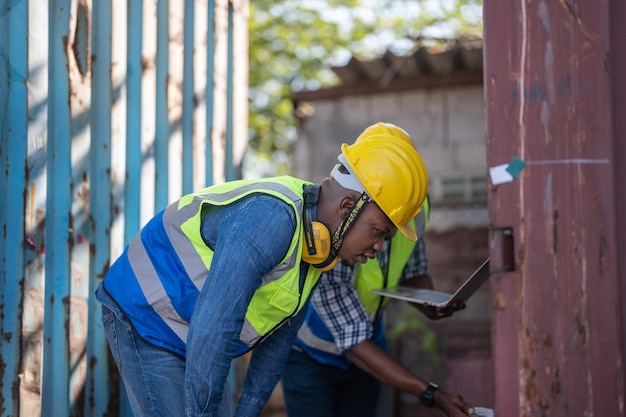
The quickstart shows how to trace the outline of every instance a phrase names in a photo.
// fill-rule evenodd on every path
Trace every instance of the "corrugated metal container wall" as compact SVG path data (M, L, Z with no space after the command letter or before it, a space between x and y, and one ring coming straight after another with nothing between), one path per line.
M626 35L626 3L622 1L522 1L485 1L485 78L487 113L488 166L507 165L509 181L491 187L489 199L491 229L490 242L492 277L492 336L495 373L496 416L554 416L625 417L626 310L622 299L626 291L626 233L625 150L626 50L623 45Z
M93 289L125 244L154 213L183 194L207 185L237 178L247 139L247 0L146 1L38 0L22 1L0 0L0 168L1 274L0 280L1 372L0 415L5 416L93 416L130 414L118 389L116 369L107 361L108 354Z

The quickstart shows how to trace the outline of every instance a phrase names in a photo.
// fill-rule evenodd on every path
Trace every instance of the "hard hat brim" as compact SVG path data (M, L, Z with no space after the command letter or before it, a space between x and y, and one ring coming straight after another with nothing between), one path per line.
M413 242L417 241L417 237L416 233L413 229L410 224L406 224L408 225L401 226L395 225L397 226L399 231L407 238Z

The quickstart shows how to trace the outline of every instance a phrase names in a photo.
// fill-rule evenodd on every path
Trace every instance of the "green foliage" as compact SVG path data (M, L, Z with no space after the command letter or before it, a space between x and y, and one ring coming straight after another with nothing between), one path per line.
M327 62L342 50L348 48L351 43L363 37L368 31L361 22L355 21L355 32L345 33L338 24L324 19L318 3L295 0L252 0L250 7L249 38L249 84L250 88L249 107L250 144L255 151L267 157L277 152L287 153L295 137L296 118L293 113L292 95L294 90L317 88L323 85L331 85L337 81ZM342 2L342 6L336 5L337 8L344 8L357 2Z
M251 0L249 26L249 141L255 156L271 161L271 174L288 173L287 154L296 137L297 120L294 113L292 97L294 91L332 86L338 82L330 68L331 64L342 65L351 54L363 59L373 58L386 50L404 45L408 51L425 32L445 23L453 33L482 32L481 16L474 16L482 4L482 0L273 0Z
M426 326L424 317L418 313L414 308L406 308L395 312L393 323L388 331L388 333L390 340L395 340L400 338L407 333L418 334L422 341L422 348L424 352L434 356L436 353L438 348L437 343L437 336L434 330Z

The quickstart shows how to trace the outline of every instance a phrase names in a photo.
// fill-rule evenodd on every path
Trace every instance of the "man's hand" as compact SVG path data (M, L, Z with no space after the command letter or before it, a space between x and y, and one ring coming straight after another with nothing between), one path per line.
M456 311L464 309L466 307L464 301L458 301L445 308L438 307L422 304L411 304L426 316L432 320L438 320L452 316ZM434 288L432 278L427 274L410 278L403 282L402 285L418 289L423 288L433 290Z
M416 304L416 308L422 312L426 316L432 320L437 320L449 317L453 315L456 311L465 309L465 303L462 301L458 301L453 303L449 306L445 308L422 304Z
M444 412L447 417L459 417L473 415L474 411L473 407L464 401L463 397L457 394L439 390L435 391L435 406Z

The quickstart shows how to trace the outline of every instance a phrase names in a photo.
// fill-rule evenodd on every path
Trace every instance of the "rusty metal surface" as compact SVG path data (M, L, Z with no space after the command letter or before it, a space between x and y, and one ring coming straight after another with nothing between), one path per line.
M622 167L624 126L623 121L613 121L613 116L623 119L624 83L619 81L620 89L615 89L616 61L623 72L625 52L620 42L626 37L623 23L610 16L624 16L624 2L554 1L485 1L485 82L487 105L488 166L509 163L516 155L528 164L512 182L490 187L491 252L502 253L500 228L511 228L514 239L514 271L493 273L493 337L496 395L496 416L624 416L624 360L625 350L624 314L620 297L624 289L624 263L618 247L624 248L624 221L617 218L617 207L624 208L623 194L619 190ZM505 271L504 265L493 264L494 268Z
M140 0L101 2L86 0L0 1L0 225L0 262L0 416L78 416L131 415L114 364L110 363L100 317L100 308L92 293L110 265L134 234L155 212L184 192L225 180L227 167L237 167L242 155L226 154L225 147L239 149L246 145L247 91L243 77L229 82L225 71L218 73L215 68L228 68L227 59L246 62L247 52L239 38L246 39L247 0L169 2L165 0L146 2ZM222 20L218 28L216 16L227 16L229 9L236 15L235 23ZM229 50L215 48L218 41L232 46Z
M0 412L11 411L19 407L19 381L18 374L21 362L13 359L21 356L21 334L23 303L21 295L26 273L22 267L25 256L24 252L21 225L24 215L26 177L30 173L23 168L27 153L26 141L27 129L27 97L26 78L28 63L25 38L28 28L26 24L28 9L23 1L17 4L1 4L0 13L0 174L4 178L0 182L0 211L2 228L0 238L0 249L2 250L0 284L0 344L1 348L0 365L1 387ZM9 146L9 133L14 137L15 145Z
M626 135L626 118L623 111L626 98L626 78L621 75L626 73L626 53L612 52L610 56L611 71L612 75L610 89L614 92L611 96L613 138L623 138L614 140L612 152L621 160L626 154L626 143L623 139ZM614 167L615 189L614 199L617 216L616 227L617 232L616 241L616 253L621 254L626 253L626 216L622 215L626 212L626 186L623 181L626 176L626 164L616 163ZM611 9L609 21L610 27L610 43L612 51L623 49L623 43L626 38L626 5L621 2ZM620 294L626 294L626 256L618 256L618 274L621 286L618 290ZM618 399L623 411L626 401L626 377L622 375L620 383L622 387L618 387ZM619 312L622 325L621 334L626 336L626 307L621 302ZM626 358L626 341L621 346L621 358Z

